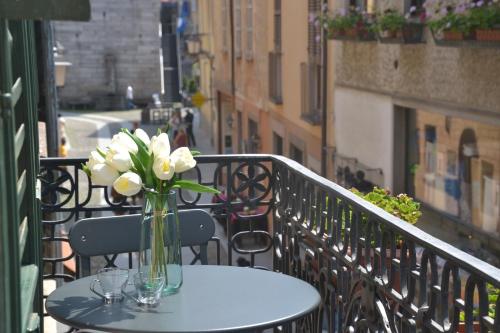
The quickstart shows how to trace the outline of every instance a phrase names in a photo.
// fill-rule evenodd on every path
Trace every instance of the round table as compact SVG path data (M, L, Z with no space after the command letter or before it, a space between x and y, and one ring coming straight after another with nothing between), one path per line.
M127 298L121 303L105 305L102 300L90 291L89 286L94 276L83 278L63 285L49 295L45 304L48 314L61 322L73 327L95 329L114 332L225 332L268 328L289 322L308 315L320 305L320 296L316 289L304 281L283 274L257 269L229 266L198 266L183 266L184 281L179 293L162 298L160 305L152 309L140 307Z

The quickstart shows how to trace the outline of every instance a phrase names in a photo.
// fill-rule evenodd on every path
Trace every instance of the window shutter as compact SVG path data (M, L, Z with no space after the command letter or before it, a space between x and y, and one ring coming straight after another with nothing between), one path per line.
M246 17L247 34L246 35L246 56L248 59L252 58L253 54L253 46L254 48L253 41L253 0L247 0Z
M229 19L228 14L227 4L227 0L222 0L221 9L221 23L222 33L221 31L222 37L222 50L227 52L228 48L228 34L227 23Z
M241 0L235 0L234 3L234 11L235 33L235 56L237 57L241 57L242 49L242 42L241 44L242 36L242 24L241 9Z

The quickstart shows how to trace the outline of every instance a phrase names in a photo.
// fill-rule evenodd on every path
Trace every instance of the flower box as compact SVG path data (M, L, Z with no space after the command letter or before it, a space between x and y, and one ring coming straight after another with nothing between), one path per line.
M358 28L352 28L337 30L332 31L329 33L330 39L339 40L362 41L373 41L376 39L374 33L368 29L363 27Z
M400 30L392 31L382 31L378 34L378 38L381 43L406 44L412 44L423 43L424 37L424 25L419 23L406 23Z
M447 30L443 31L443 40L448 41L460 41L464 40L464 35L462 32L452 31L445 31Z
M484 42L500 42L500 29L478 29L475 31L476 39L477 41Z

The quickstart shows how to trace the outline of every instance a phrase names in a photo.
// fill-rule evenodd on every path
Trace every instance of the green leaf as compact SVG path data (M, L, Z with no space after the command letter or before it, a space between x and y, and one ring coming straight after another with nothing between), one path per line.
M201 155L201 152L196 150L192 150L190 151L192 155L192 156L196 156Z
M154 160L154 154L152 153L148 158L146 161L146 166L144 172L145 172L146 186L149 188L155 188L155 181L153 176L153 172L152 168Z
M138 158L142 161L146 161L149 156L149 149L143 141L133 134L126 128L122 128L121 131L125 133L135 142L138 147L138 154L137 152Z
M144 167L140 159L134 154L130 154L130 156L135 168L136 168L137 172L141 178L141 179L145 179L146 174L145 173Z
M195 192L206 193L220 194L220 191L211 187L205 186L192 181L179 179L181 180L176 180L172 187L180 188L193 191Z
M87 167L88 166L82 163L81 166L82 166L82 170L86 173L88 177L91 177L91 172L89 168Z
M104 158L106 157L106 153L103 151L98 147L96 147L96 151Z

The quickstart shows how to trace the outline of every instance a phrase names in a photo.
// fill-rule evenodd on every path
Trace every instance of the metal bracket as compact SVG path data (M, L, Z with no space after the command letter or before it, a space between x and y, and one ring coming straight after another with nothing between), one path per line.
M9 92L5 94L0 94L0 106L1 116L6 118L11 116L12 112L12 96Z

